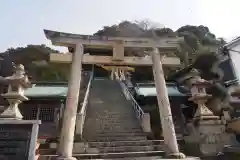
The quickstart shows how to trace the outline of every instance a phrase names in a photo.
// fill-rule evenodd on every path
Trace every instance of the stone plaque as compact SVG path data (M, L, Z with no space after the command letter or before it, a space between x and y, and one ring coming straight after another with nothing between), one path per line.
M38 126L40 123L39 121L19 120L0 120L0 160L34 160L35 154L35 148L37 141L38 130Z

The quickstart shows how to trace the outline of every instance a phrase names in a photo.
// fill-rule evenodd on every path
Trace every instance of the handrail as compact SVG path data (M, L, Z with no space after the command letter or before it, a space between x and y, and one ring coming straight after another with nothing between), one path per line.
M141 127L143 131L143 132L150 133L152 132L151 129L150 114L149 113L145 113L135 99L128 89L128 88L123 82L119 80L120 85L122 89L123 93L125 96L127 100L131 101L132 106L136 115L136 116L138 119L141 125Z
M87 87L84 98L80 112L77 114L78 118L77 118L78 120L76 128L76 134L80 135L82 139L82 137L83 129L85 121L87 106L89 103L88 104L89 100L90 90L93 78L93 75L95 74L91 73Z
M86 107L88 103L88 100L90 91L91 83L93 78L93 74L91 74L88 84L87 88L83 102L82 107L80 111L80 115L81 114L85 113Z
M127 100L130 100L132 104L134 110L138 119L141 120L142 120L144 113L144 112L141 108L140 106L132 95L129 91L125 84L121 81L119 81L120 85L125 96Z

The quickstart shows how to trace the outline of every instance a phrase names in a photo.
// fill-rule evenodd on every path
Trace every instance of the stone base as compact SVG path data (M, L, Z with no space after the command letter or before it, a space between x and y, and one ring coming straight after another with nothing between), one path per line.
M72 157L57 157L56 160L78 160L76 158Z
M12 119L21 120L23 117L20 112L18 108L19 107L8 107L0 116L0 118L5 119Z
M180 152L179 153L175 153L169 154L165 157L167 158L174 159L182 159L186 158L185 154L184 154Z
M8 146L6 146L6 149L11 149L12 155L0 153L0 157L4 159L34 159L35 156L36 158L36 148L39 146L37 141L38 139L38 134L39 124L41 124L41 121L37 120L19 120L5 119L1 119L0 122L1 131L5 132L7 134L11 135L11 138L12 144L15 144L14 148L16 149L12 151L11 146L12 148L11 144ZM5 134L0 134L1 143L3 143L2 139L3 140L6 139ZM20 144L18 139L22 139L24 141L20 141ZM25 155L27 151L29 154ZM23 151L22 148L26 148ZM14 155L17 157L12 157ZM9 150L8 152L5 153L9 153ZM11 134L14 133L16 134ZM25 137L22 136L24 135Z
M225 125L222 124L220 120L201 120L203 121L199 121L198 125L196 126L192 124L188 125L190 126L190 133L189 135L184 137L184 138L186 142L186 150L188 155L199 156L214 156L223 151L224 146L227 145L236 144L235 135L226 133L225 130Z
M213 112L204 105L200 107L199 106L194 116L194 120L200 121L203 120L217 120L221 119L219 117L214 115Z

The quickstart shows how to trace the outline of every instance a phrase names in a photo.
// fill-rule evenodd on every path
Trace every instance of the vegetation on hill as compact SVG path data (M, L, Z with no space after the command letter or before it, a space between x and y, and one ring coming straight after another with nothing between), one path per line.
M49 54L52 53L59 53L59 51L51 49L45 45L29 45L25 47L11 48L7 49L4 53L0 53L1 60L2 59L0 64L1 64L0 72L1 76L7 76L11 75L13 70L13 66L16 64L23 64L25 67L27 73L33 81L66 81L68 76L67 74L68 72L68 66L61 65L57 64L48 64Z
M110 26L105 26L93 35L106 36L136 37L152 37L153 31L159 37L172 37L181 36L185 38L185 42L182 46L182 51L176 54L176 56L180 57L183 63L186 65L193 62L197 55L214 51L220 46L226 42L221 38L218 39L214 34L210 32L209 28L205 26L195 26L187 25L179 28L178 30L174 31L170 28L159 28L153 25L153 23L148 21L137 21L139 22L122 21L121 23ZM15 63L22 63L33 80L46 81L63 81L67 80L68 74L68 65L47 64L49 53L58 52L44 45L29 45L25 47L13 48L6 49L6 51L0 54L2 59L0 74L7 75L13 71L7 66L8 62L12 61ZM134 50L129 54L139 54L138 51ZM147 72L152 72L148 68Z

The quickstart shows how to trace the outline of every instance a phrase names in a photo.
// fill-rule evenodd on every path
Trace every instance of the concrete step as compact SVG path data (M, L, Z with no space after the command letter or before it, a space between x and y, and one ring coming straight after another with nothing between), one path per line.
M129 141L134 140L132 141L136 140L140 140L139 141L143 140L147 140L148 139L144 136L137 136L127 137L123 136L119 137L98 137L92 136L94 137L87 137L87 140L90 141L99 141L97 142L101 141L99 142L112 141L125 141L123 140Z
M127 137L142 136L148 136L144 133L127 133L129 132L122 133L114 132L110 133L106 132L104 133L98 132L93 135L96 135L98 137Z
M124 124L128 126L135 125L135 124L139 124L139 122L134 121L131 119L123 120L119 119L121 120L115 120L101 119L97 119L96 117L95 122L96 120L96 124L103 124L107 125L116 124Z
M115 132L117 131L114 130L103 130L96 133L101 134L121 134L126 135L124 134L131 135L145 135L147 134L141 131L143 130L138 130L124 131L123 130Z
M141 146L158 145L164 145L164 141L162 140L148 140L136 141L130 140L132 141L118 141L102 142L87 142L89 147L100 147L98 148L105 147L110 147L127 146Z
M100 109L98 113L97 110L93 110L95 111L91 113L89 113L89 117L94 116L98 116L94 118L110 118L108 119L113 118L126 118L135 119L131 116L133 116L131 112L132 111L126 111L124 110L124 112L129 112L127 113L122 113L123 111L117 111L119 112L115 114L109 113L107 113L101 110L100 112Z
M103 119L100 119L96 118L95 120L97 125L98 124L104 123L107 125L116 124L124 124L128 126L132 125L139 124L139 121L138 121L134 119L117 119L113 120L109 119L109 121L107 118ZM107 122L109 123L106 124L106 122Z
M76 157L83 158L93 159L96 158L108 159L113 158L111 159L120 158L127 158L125 157L131 158L147 156L163 156L165 155L163 151L149 151L147 152L127 152L111 153L105 153L89 154L74 154Z
M92 126L92 130L95 129L97 133L98 132L102 131L109 132L111 131L115 132L119 132L123 131L128 132L138 132L142 130L139 128L131 128L129 125L128 127L122 126ZM91 131L91 129L86 129L86 131Z
M109 147L105 147L97 148L98 152L101 153L114 153L129 152L142 152L151 151L155 151L155 146L151 145L152 146L125 146ZM87 149L86 152L89 153L95 154L95 152L90 152L92 151Z
M139 128L135 128L132 126L115 126L108 125L104 126L92 126L91 130L89 127L89 129L85 129L85 131L92 131L93 129L97 131L95 132L102 131L108 132L110 131L119 132L123 131L128 132L139 132L139 129L141 132L141 129Z
M133 115L125 116L120 116L122 115L116 116L112 117L114 116L103 115L99 115L99 113L97 114L92 114L87 117L94 118L100 120L113 120L111 121L120 120L125 121L132 120L136 120L135 116L134 118Z
M145 152L127 152L109 153L77 153L73 153L73 157L77 158L78 159L97 159L101 160L103 159L107 159L126 158L131 158L128 160L133 160L138 157L153 157L157 156L161 157L165 155L166 154L162 151L147 151ZM49 158L49 157L53 158L53 159L57 157L56 150L52 150L45 153L40 154L40 158Z

